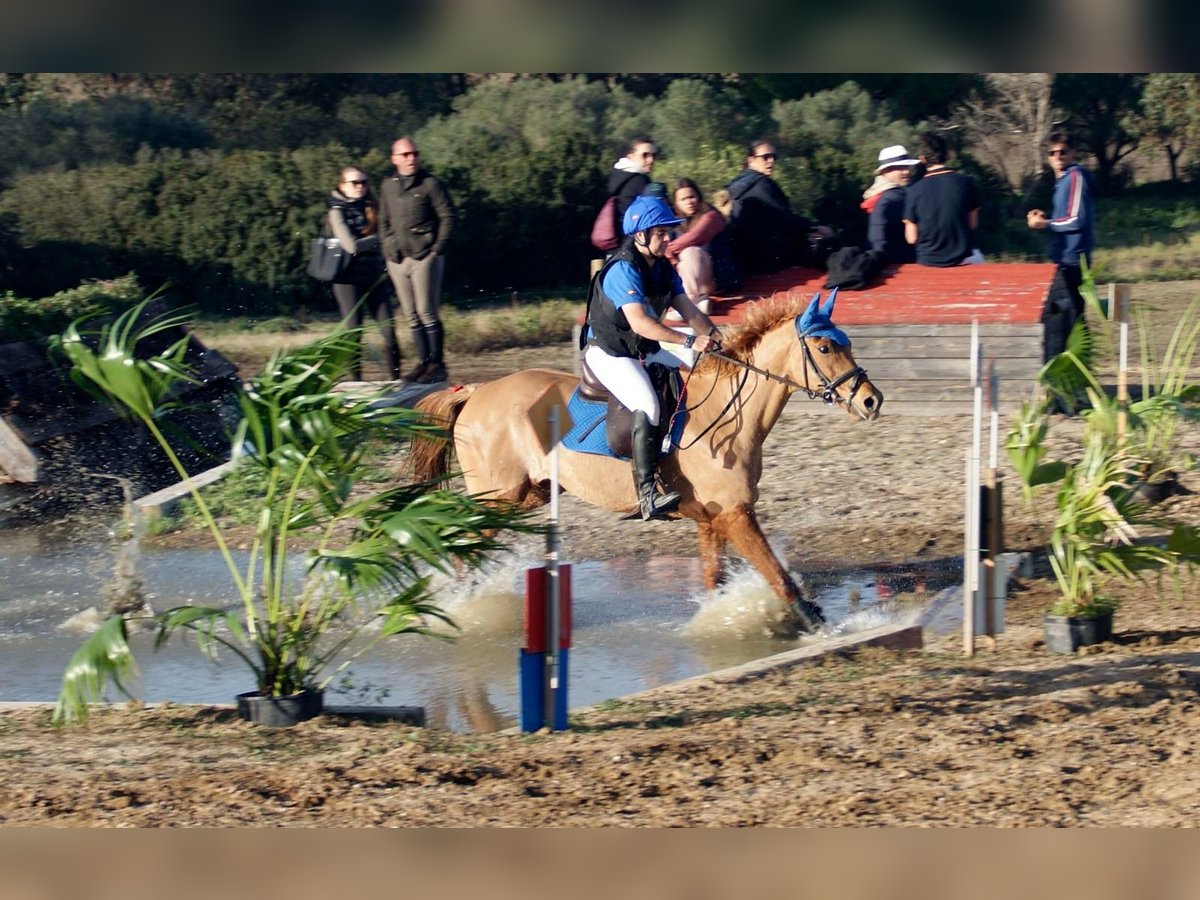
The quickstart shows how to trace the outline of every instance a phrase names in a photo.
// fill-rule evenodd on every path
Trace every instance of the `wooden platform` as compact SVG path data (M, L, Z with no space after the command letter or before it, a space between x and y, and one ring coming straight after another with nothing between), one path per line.
M885 396L884 415L938 415L971 413L972 405L969 371L971 321L977 321L986 362L992 360L1000 380L1001 409L1013 409L1028 395L1043 361L1043 311L1056 267L1049 263L987 263L944 269L905 264L888 271L882 280L863 291L839 291L833 320L850 334L856 358ZM825 296L824 273L812 269L794 268L748 280L740 294L713 298L712 319L721 326L740 322L749 304L771 297L797 295L808 298L819 291ZM788 409L812 413L826 411L822 405L795 399Z

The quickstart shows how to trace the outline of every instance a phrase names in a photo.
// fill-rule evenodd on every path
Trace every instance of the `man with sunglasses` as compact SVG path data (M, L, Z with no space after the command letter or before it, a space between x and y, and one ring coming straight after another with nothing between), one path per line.
M445 263L444 251L455 221L455 212L449 196L441 182L422 167L418 149L410 137L402 137L393 143L391 159L397 173L383 181L380 196L380 237L389 275L395 288L402 315L409 320L410 330L420 362L407 378L410 382L430 384L448 381L448 375L443 356L444 331L439 312Z
M1065 131L1056 131L1047 138L1047 150L1049 165L1055 175L1051 217L1047 217L1042 209L1032 209L1027 212L1027 224L1033 230L1048 230L1050 234L1050 259L1058 266L1046 312L1065 316L1061 329L1046 328L1047 341L1046 354L1048 359L1065 348L1065 341L1074 323L1084 312L1084 301L1080 291L1082 276L1081 260L1091 266L1091 253L1094 247L1094 212L1091 196L1090 176L1076 161L1070 136Z
M786 195L772 177L779 155L773 142L759 138L749 145L744 170L726 186L732 203L730 222L734 251L743 272L747 274L764 274L813 261L811 250L813 242L831 239L832 231L824 226L816 226L806 218L794 212Z

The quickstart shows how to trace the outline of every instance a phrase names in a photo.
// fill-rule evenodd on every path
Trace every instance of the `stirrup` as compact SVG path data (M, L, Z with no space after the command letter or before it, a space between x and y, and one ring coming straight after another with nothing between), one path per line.
M676 492L661 494L655 492L639 499L638 509L637 513L643 521L660 520L668 518L666 514L676 511L682 497Z

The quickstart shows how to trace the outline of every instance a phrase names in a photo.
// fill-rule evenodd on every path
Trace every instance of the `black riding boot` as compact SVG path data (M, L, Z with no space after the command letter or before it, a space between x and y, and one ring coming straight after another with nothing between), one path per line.
M437 321L424 327L428 350L427 362L423 372L418 381L422 383L437 383L448 379L448 373L443 360L444 330L441 321Z
M658 451L658 437L656 427L651 425L646 414L640 410L633 413L631 435L633 472L640 513L643 520L665 518L664 514L675 510L682 497L676 492L657 494L656 475Z
M425 330L421 324L410 325L410 332L414 345L414 357L416 364L409 374L408 381L416 381L428 368L429 352L428 342Z

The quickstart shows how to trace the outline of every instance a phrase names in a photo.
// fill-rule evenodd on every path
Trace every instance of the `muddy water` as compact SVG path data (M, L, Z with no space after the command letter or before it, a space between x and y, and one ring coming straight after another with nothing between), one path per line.
M770 590L752 569L734 569L729 585L712 595L704 590L698 558L659 556L573 563L574 629L569 695L571 706L591 704L775 653L837 634L915 618L926 598L956 577L955 573L853 572L824 576L807 573L806 581L829 620L828 633L788 643L764 635L765 608L773 599ZM443 580L434 584L440 602L462 630L451 643L408 635L388 639L370 651L330 686L327 703L424 705L431 724L455 730L493 730L517 724L517 658L522 639L522 595L525 568L542 562L536 551L509 555L466 581ZM34 532L9 532L0 559L0 700L54 700L65 664L87 633L87 610L102 604L101 590L112 578L114 555L110 545L87 546ZM253 688L247 672L230 653L214 664L181 639L154 653L149 635L134 635L132 644L141 670L133 692L146 701L229 703L237 692ZM222 604L230 602L229 578L218 555L210 551L142 551L137 562L148 600L157 611L185 603Z

